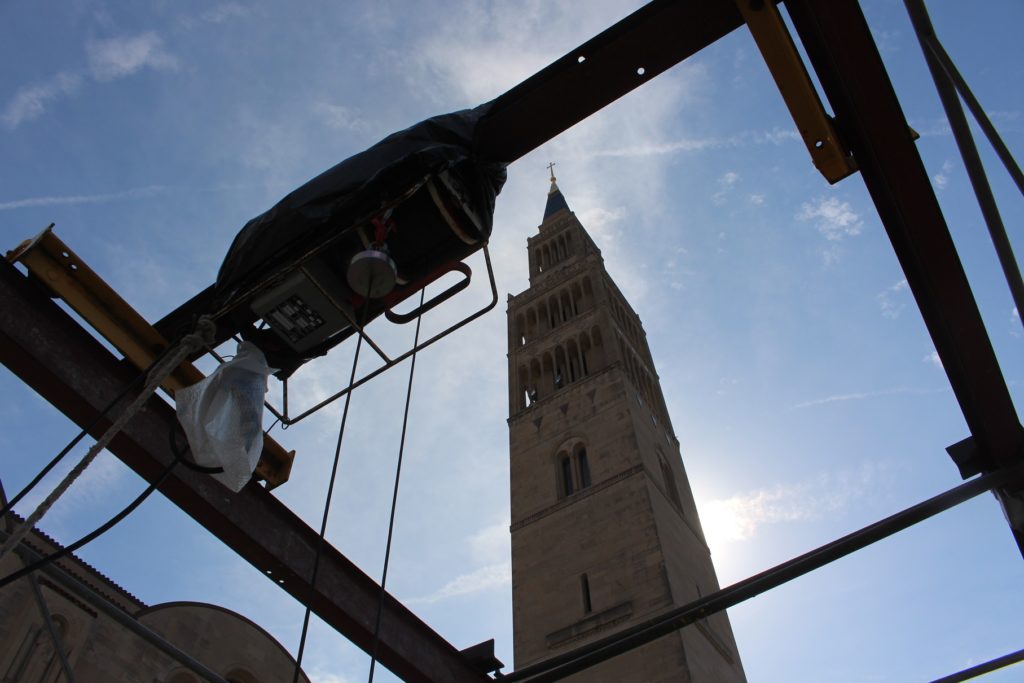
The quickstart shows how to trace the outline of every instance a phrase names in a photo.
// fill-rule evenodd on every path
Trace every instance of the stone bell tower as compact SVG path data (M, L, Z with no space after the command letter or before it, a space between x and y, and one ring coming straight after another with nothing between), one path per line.
M530 288L508 300L512 570L515 668L523 668L606 636L713 591L719 587L641 322L606 271L600 251L566 203L553 174L540 231L528 239ZM727 615L717 614L570 678L583 681L745 681L742 666Z

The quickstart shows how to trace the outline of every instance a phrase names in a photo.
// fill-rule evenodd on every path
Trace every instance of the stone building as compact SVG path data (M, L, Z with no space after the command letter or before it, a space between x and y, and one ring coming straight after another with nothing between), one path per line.
M202 678L97 606L96 598L167 642L232 683L275 683L292 680L296 661L269 633L239 614L214 605L194 602L173 602L149 606L73 554L56 561L56 569L42 570L0 589L0 683L63 683L69 680L64 672L57 641L77 683L199 683ZM48 536L34 529L0 564L0 576L7 576L39 557L53 553L61 546ZM21 519L13 515L0 522L0 532L10 533ZM310 683L304 673L299 681Z
M508 300L512 573L515 669L535 664L687 603L719 587L641 321L605 270L600 251L570 209L553 176L539 233L528 239L530 288ZM588 669L571 680L602 681L741 681L746 680L728 618L723 612Z

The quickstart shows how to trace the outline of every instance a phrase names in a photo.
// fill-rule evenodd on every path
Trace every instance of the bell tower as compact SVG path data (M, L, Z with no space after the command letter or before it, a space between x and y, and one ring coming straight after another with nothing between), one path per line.
M606 271L600 251L571 210L551 173L551 185L538 233L528 239L529 288L508 300L512 576L515 668L522 668L576 648L695 599L719 587L641 322ZM571 677L581 681L745 681L742 665L727 616L720 613Z

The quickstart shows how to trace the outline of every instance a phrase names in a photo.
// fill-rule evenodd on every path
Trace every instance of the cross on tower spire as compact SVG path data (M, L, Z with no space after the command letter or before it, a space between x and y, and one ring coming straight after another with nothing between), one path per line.
M549 195L559 190L556 183L556 177L554 173L553 169L556 164L555 162L552 162L547 165L550 175L551 186L549 190Z

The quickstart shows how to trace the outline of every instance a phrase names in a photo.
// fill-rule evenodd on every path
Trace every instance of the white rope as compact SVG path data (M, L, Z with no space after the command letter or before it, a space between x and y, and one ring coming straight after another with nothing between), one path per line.
M171 374L190 354L213 343L215 337L216 327L211 319L204 316L197 323L196 331L182 338L177 347L151 368L147 376L147 382L139 395L133 400L75 466L55 488L8 538L0 549L0 561L24 538L59 498L85 470L97 456L121 430L130 419L135 416L167 376Z

